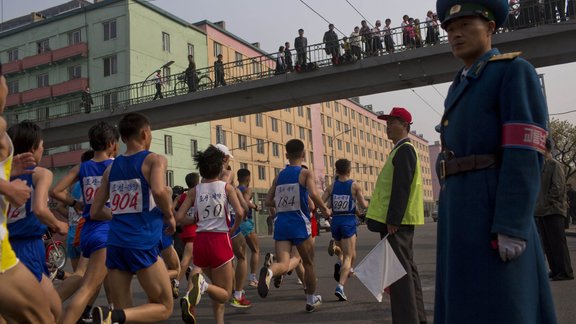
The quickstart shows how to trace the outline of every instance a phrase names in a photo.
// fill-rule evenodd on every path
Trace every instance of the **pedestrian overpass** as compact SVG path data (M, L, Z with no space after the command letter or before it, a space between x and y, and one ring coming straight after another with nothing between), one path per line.
M158 129L262 112L327 101L424 86L451 81L461 64L451 53L449 46L445 41L438 44L376 56L372 56L347 64L332 65L325 57L314 60L315 50L309 50L310 60L322 63L319 68L304 72L274 74L271 55L264 57L267 61L259 61L258 73L263 74L261 67L268 67L266 78L242 78L242 72L235 76L232 70L226 73L231 76L228 85L207 90L174 95L160 100L134 100L134 94L129 100L105 104L93 108L91 113L65 113L60 116L36 120L44 130L44 145L49 148L86 141L86 130L97 121L106 121L114 123L126 112L138 112L147 115L152 122L154 129ZM522 56L536 67L542 67L574 62L576 57L576 19L566 22L542 25L495 34L492 43L503 52L523 51ZM143 85L127 86L132 90L143 92ZM318 45L319 52L323 52L323 45ZM8 110L7 117L12 119ZM251 58L252 64L257 59Z

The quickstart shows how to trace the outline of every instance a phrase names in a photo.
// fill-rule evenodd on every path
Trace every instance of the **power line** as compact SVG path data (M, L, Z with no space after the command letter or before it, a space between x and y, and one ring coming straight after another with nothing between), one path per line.
M440 92L439 91L435 86L436 85L431 84L433 85L431 85L434 90L445 100L446 99L444 95Z
M414 89L409 89L419 98L431 109L439 116L443 116L435 109L434 109L432 105L417 93Z
M312 11L315 13L326 22L329 24L331 24L332 23L325 18L319 13L310 6L304 1L302 0L298 0L302 3ZM344 36L346 36L346 34L345 34L341 31L335 26L333 27Z
M366 17L350 2L351 1L345 0L363 19L371 26L374 27Z
M561 115L572 113L576 112L576 110L572 110L568 111L559 113L549 113L550 116Z

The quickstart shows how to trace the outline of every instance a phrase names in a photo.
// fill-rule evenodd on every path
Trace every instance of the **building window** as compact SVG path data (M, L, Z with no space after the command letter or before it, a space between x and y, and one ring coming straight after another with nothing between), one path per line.
M14 94L19 92L19 80L13 80L7 82L8 93L9 95Z
M334 106L335 112L339 112L339 103L337 102L336 101Z
M189 43L187 44L188 54L189 55L190 55L194 56L195 52L195 49L193 44Z
M237 52L235 52L235 65L238 66L243 66L243 57L241 53Z
M264 141L263 139L256 139L257 153L261 154L265 154Z
M112 55L114 56L110 56L103 59L104 69L104 77L112 75L117 73L117 55Z
M307 119L310 120L311 120L311 108L307 107L306 109L307 115Z
M266 170L265 166L258 166L258 174L259 180L266 180Z
M43 39L45 40L38 41L37 44L37 54L40 54L50 51L49 40L47 39Z
M368 149L368 158L371 159L372 157L372 150Z
M305 140L305 134L306 136L305 128L304 128L300 126L299 129L299 133L300 139Z
M350 143L348 142L346 142L346 149L347 153L350 153Z
M331 105L329 101L327 102L326 103L326 107L329 108L331 107Z
M75 30L68 33L68 44L71 45L77 44L81 43L81 30L79 29L77 30Z
M246 123L246 117L247 116L243 115L238 117L238 121L241 122Z
M117 36L117 29L116 20L109 20L111 21L104 22L103 25L104 41L110 40L111 39L115 39Z
M198 151L198 144L197 140L192 139L190 140L191 156L194 157Z
M370 121L368 116L365 116L365 123L368 127L370 125Z
M291 112L291 108L284 108L284 112L285 111L290 113Z
M68 70L69 80L78 79L76 78L81 78L81 65L76 65L68 67Z
M363 157L367 156L366 155L366 151L364 147L361 147L362 158Z
M252 60L253 72L255 74L260 74L261 72L261 66L259 62L255 59Z
M217 56L222 54L222 44L218 43L219 42L214 42L213 44L213 48L214 56L217 57Z
M333 141L332 137L328 137L328 145L331 149L333 146Z
M336 131L341 131L341 125L340 121L336 121Z
M282 169L280 168L274 168L274 173L276 177L278 176Z
M348 116L348 109L345 105L343 111L344 109L344 115L347 116Z
M48 73L45 73L37 75L37 87L39 88L48 87L49 85L49 77Z
M342 143L341 139L337 139L337 146L338 150L342 150Z
M332 119L331 117L327 117L327 127L330 127L331 129L332 125Z
M170 34L166 33L167 32L162 32L162 50L168 52L170 52Z
M257 113L255 116L255 122L257 127L263 127L263 117L262 113Z
M11 62L19 60L19 52L17 48L16 49L12 49L7 51L8 57L8 62Z
M286 134L291 136L292 134L292 124L291 124L287 122L286 123Z
M167 170L166 173L166 185L170 187L173 187L174 185L174 174L173 170Z
M357 155L358 155L358 145L354 144L354 154Z
M81 112L82 110L82 106L80 101L74 101L68 103L68 113L71 114L77 114Z
M355 117L355 111L353 110L351 110L351 117L354 121Z
M274 157L279 157L280 155L280 151L279 144L277 143L272 143L272 149L273 153L272 151Z
M366 133L366 138L367 142L371 142L371 137L369 133Z
M361 129L360 132L360 140L364 140L364 133Z
M273 132L278 132L278 120L275 118L271 117L271 128Z
M247 150L247 137L244 135L238 134L238 148L242 150Z
M116 92L112 92L104 95L103 99L104 103L104 106L105 110L114 110L116 107L118 100L118 93Z
M248 169L248 164L246 163L240 162L240 169Z
M310 167L313 167L314 160L314 156L312 151L309 152L310 165L311 163Z
M166 66L162 68L162 77L164 78L164 82L166 82L168 81L170 76L171 76L171 71L170 67L166 67Z
M310 142L312 142L313 138L312 140L312 133L311 129L308 129L308 137Z
M164 136L165 154L168 155L173 155L173 149L172 140L172 136L170 135L166 135Z
M303 117L304 115L304 111L302 106L298 106L298 115L299 117Z

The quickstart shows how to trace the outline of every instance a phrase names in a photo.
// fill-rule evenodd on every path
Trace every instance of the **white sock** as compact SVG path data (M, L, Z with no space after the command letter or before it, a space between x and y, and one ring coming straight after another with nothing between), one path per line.
M240 300L242 297L242 291L234 291L234 297L236 300Z
M337 286L338 289L339 287L342 291L344 288L344 286L342 284L338 283Z
M307 301L307 303L311 305L314 304L314 295L312 294L308 294L306 295Z
M209 285L207 281L206 283L206 280L201 280L200 283L200 294L204 294L208 288ZM199 275L202 276L202 274Z
M250 281L254 281L258 279L257 278L255 273L251 273L250 276Z

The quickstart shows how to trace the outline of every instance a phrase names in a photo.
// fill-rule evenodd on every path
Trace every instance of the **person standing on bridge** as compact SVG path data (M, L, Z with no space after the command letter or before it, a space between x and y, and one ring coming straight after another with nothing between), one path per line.
M153 100L155 100L158 98L163 99L162 89L163 83L163 82L161 74L161 70L157 70L154 79L155 84L156 92L154 96Z
M334 30L334 25L329 23L329 30L324 33L323 41L325 44L325 48L326 54L331 55L332 59L331 60L334 65L340 64L339 63L340 50L339 47L338 36Z
M214 84L214 88L218 87L219 85L226 86L225 76L224 69L224 65L222 59L223 58L222 54L218 54L217 57L217 61L215 61L214 66L215 79Z
M289 47L290 47L290 43L289 42L285 42L284 53L284 60L287 72L293 72L294 70L292 57L292 53Z
M298 30L299 36L295 38L294 42L294 46L296 50L297 56L297 65L300 66L300 69L303 69L307 63L307 39L304 35L304 29L300 29Z
M188 92L195 92L197 89L197 83L196 66L193 55L188 55L188 61L189 63L187 68L185 71L184 75L188 88Z
M390 285L390 299L393 323L402 324L417 324L426 322L426 315L424 307L422 290L419 274L413 258L413 241L415 226L424 224L424 208L421 169L419 159L413 144L408 137L413 116L404 108L394 107L389 115L382 115L377 118L386 120L387 124L386 131L388 138L395 144L377 180L373 195L366 214L366 220L369 231L379 232L381 239L387 236L388 242L404 268L408 274Z
M540 179L546 135L547 109L538 76L533 66L519 57L520 53L501 54L496 48L492 48L492 36L495 30L503 25L508 13L508 0L438 0L436 4L442 28L446 30L453 55L465 64L456 75L445 100L445 110L439 126L442 150L436 167L441 183L439 202L434 323L557 323L548 280L548 273L533 216L540 184Z

